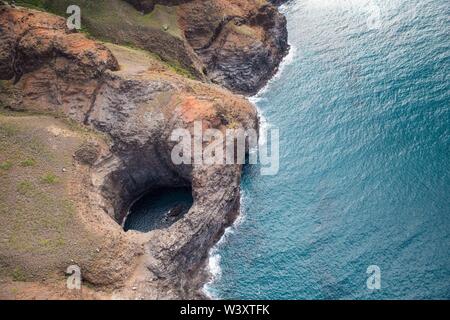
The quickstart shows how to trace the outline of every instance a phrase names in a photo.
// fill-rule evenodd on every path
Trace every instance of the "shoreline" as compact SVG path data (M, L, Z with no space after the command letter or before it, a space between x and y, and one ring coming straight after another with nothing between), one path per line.
M201 289L208 299L216 300L221 299L211 292L211 288L215 282L219 281L222 275L222 270L220 265L221 257L219 252L222 246L226 244L227 237L233 234L245 220L246 215L242 208L244 201L245 194L240 186L240 206L238 214L231 226L226 227L223 234L217 242L209 249L208 256L206 260L205 272L207 273L207 279ZM254 95L247 98L257 111L259 126L259 133L264 132L270 124L267 121L262 111L257 104L261 97L268 89L271 85L273 81L277 80L283 73L286 67L293 63L297 49L297 48L289 43L289 49L274 74L262 88ZM279 7L280 12L286 17L285 12L282 11L284 4ZM265 145L265 141L261 142L258 142Z
M105 140L101 147L92 142L79 147L85 157L74 158L73 169L76 173L83 172L87 174L82 194L74 200L77 205L77 217L93 235L100 238L93 249L87 246L79 249L95 253L90 260L75 259L83 270L84 279L99 290L108 289L119 299L204 299L202 288L208 280L209 253L238 222L242 221L240 184L242 169L240 165L216 167L208 166L174 167L169 157L172 147L167 138L174 128L189 128L196 119L207 119L215 127L225 129L230 123L257 130L262 117L258 118L256 107L249 98L226 89L223 85L190 79L142 51L108 43L102 44L79 33L71 34L66 30L63 18L43 11L5 6L0 12L0 24L33 31L45 19L46 24L42 34L36 35L45 40L57 32L60 42L52 42L44 49L60 57L58 64L39 55L35 46L5 47L5 53L16 56L36 56L36 61L18 61L24 72L8 69L0 92L7 97L7 106L11 111L31 109L35 112L61 112L70 119L104 136ZM123 232L126 211L146 190L164 186L193 186L194 203L184 218L167 229L155 230L149 233ZM284 49L274 56L277 63L266 70L271 79L279 72L283 61L290 51L286 41L285 20L281 13L276 13L275 29L283 38L272 40ZM57 87L48 86L48 75L55 73L55 80L70 89L62 91ZM270 18L266 11L276 12L273 6L260 7L264 19ZM67 65L73 65L76 72L54 72ZM13 39L20 33L16 30L5 28ZM83 45L72 52L74 39ZM240 59L248 52L232 52ZM230 73L235 71L234 65L228 65ZM268 34L274 38L273 29L268 29ZM142 121L143 111L149 117ZM257 58L261 52L251 52ZM16 20L22 22L17 24L8 23ZM60 100L50 100L57 95ZM233 25L227 32L234 32ZM18 94L11 97L12 90ZM61 53L61 42L65 51ZM71 255L69 248L65 255ZM62 270L55 268L56 274Z

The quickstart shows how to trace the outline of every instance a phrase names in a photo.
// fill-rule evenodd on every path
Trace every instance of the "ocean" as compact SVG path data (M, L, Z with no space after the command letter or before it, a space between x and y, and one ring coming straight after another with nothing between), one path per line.
M260 111L263 125L280 129L280 170L276 176L261 176L258 166L247 166L242 180L241 216L211 252L209 266L214 277L204 290L214 298L231 299L450 299L450 4L449 0L417 1L395 0L384 1L316 0L293 0L280 9L287 15L291 51L277 75L253 100ZM378 268L379 288L369 288L367 269L372 265Z

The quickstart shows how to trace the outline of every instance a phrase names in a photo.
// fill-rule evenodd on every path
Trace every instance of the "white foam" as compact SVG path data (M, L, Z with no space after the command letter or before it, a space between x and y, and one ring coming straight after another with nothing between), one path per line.
M208 282L204 285L203 290L204 294L205 294L212 299L219 299L219 297L210 289L215 282L219 281L222 275L222 270L220 265L221 259L219 252L220 248L225 244L229 236L234 233L237 228L242 224L245 219L245 213L241 210L239 215L236 219L233 225L225 229L224 235L221 238L216 244L215 246L210 249L209 254L207 269L210 275ZM242 209L243 202L245 197L242 190L240 201L240 206Z
M221 271L220 264L221 258L220 254L216 253L210 257L208 267L210 272L211 272L213 279L213 281L216 281L220 280L222 273L222 269Z
M269 82L269 83L280 78L284 71L285 71L286 67L293 63L295 60L297 48L291 44L290 45L290 49L287 56L286 56L280 64L278 71L274 76Z
M265 87L264 87L255 95L249 98L250 102L254 104L256 104L263 99L266 99L262 97L265 93L266 93L273 83L279 79L286 69L286 67L293 63L294 62L297 55L297 48L294 46L290 44L290 49L288 54L279 65L277 73L269 80Z
M212 285L220 279L222 275L221 262L221 257L219 253L220 248L226 243L228 237L235 232L238 228L245 220L245 212L242 210L245 197L245 191L241 190L240 206L241 210L239 215L232 226L226 228L224 234L217 244L210 249L209 254L207 269L210 275L209 281L203 286L203 293L212 299L220 299L220 297L212 291ZM272 79L268 82L266 86L255 95L249 98L249 101L254 104L258 112L260 123L260 138L259 145L261 146L266 144L266 136L265 132L270 128L270 124L265 117L262 111L258 106L258 102L262 100L263 95L274 81L278 79L284 71L286 67L295 60L296 48L291 45L289 53L280 64L278 71Z
M257 109L259 120L259 139L258 143L260 148L265 146L267 142L267 133L270 127L270 125L267 120L263 113L263 111L255 104L256 109Z

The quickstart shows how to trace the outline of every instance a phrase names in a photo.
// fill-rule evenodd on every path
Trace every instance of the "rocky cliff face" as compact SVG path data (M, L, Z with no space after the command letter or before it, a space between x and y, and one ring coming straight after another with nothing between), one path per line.
M180 6L181 24L185 32L186 39L193 48L205 65L206 74L211 81L220 84L233 91L245 94L255 94L272 77L289 48L287 40L286 22L285 17L278 12L277 8L267 3L259 1L218 0L214 1L207 1L195 0Z
M225 87L234 92L249 95L254 94L261 89L276 71L281 61L288 51L286 20L274 4L263 0L115 0L90 2L88 6L84 0L41 0L44 8L63 15L68 5L76 4L81 7L83 27L93 36L119 44L135 46L156 54L163 60L186 70L192 77L205 82L212 82ZM36 2L30 0L31 5Z
M2 104L9 110L56 114L61 114L110 138L110 146L100 148L94 142L83 147L73 157L79 163L78 170L87 170L89 178L82 187L87 195L77 207L77 219L98 227L115 240L117 248L142 248L141 257L136 249L125 259L114 260L114 269L130 272L123 281L117 281L113 270L95 264L81 265L82 269L87 267L90 283L101 286L114 285L113 296L125 298L191 298L200 296L200 287L204 279L203 267L208 251L235 217L239 207L239 185L241 165L218 165L214 166L194 165L175 166L169 157L174 144L168 139L175 127L192 130L194 121L202 121L203 127L225 130L228 126L257 129L257 117L255 109L248 101L217 86L185 78L145 52L113 45L102 45L66 29L64 19L37 11L3 6L0 10L0 75L9 89L0 93ZM120 225L130 205L135 199L148 190L173 186L192 186L194 202L188 213L169 228L144 234L134 232L124 233ZM113 258L115 250L106 246L104 254Z
M192 47L204 65L202 70L211 81L220 84L233 91L245 94L255 94L272 77L289 48L287 40L286 20L278 11L275 6L264 1L250 0L245 1L233 0L213 0L209 1L197 0L127 0L139 10L147 13L152 11L155 4L178 5L178 14L180 25L188 44ZM284 1L271 1L278 6Z
M277 6L279 6L291 0L269 0L269 2Z

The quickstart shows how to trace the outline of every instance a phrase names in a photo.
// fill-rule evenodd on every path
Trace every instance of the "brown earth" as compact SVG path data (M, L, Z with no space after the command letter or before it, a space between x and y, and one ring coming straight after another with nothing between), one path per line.
M65 16L67 5L76 4L81 7L83 27L94 37L118 44L134 46L148 51L156 55L183 74L202 81L217 83L237 93L252 95L259 91L276 72L280 63L289 50L286 21L275 5L265 0L101 0L87 3L83 0L41 0L44 9ZM35 4L37 1L23 0L19 3Z
M255 94L272 77L289 48L287 41L286 20L271 3L264 0L209 0L125 0L144 13L152 12L157 4L176 6L179 25L188 44L192 48L203 64L203 69L198 70L204 72L208 79L224 86L235 92L246 94ZM274 4L278 5L283 2L277 0Z
M99 153L104 153L108 148L105 138L74 123L50 116L3 112L0 116L0 164L2 164L0 171L0 232L2 236L0 245L1 293L9 292L2 286L12 281L16 283L50 283L61 284L65 283L65 270L71 265L79 265L82 269L85 283L104 286L107 291L121 285L129 272L135 268L136 258L142 252L142 248L128 240L123 234L120 227L111 219L105 216L95 216L90 213L86 201L90 180L90 168L76 160L74 156L88 144L96 145ZM21 294L20 290L15 293Z
M0 66L1 74L0 98L2 111L0 127L5 132L4 149L0 150L3 196L0 203L3 211L1 228L9 235L0 244L1 270L8 270L0 284L2 292L12 292L20 298L45 298L41 292L48 292L47 298L53 298L61 293L68 264L78 263L91 293L80 298L174 299L203 297L201 288L207 276L203 268L209 251L238 213L241 165L191 165L175 166L170 159L170 153L175 143L168 138L175 127L192 130L194 120L200 120L205 128L258 128L256 110L247 100L217 86L188 79L146 52L110 44L99 44L80 35L66 30L63 19L33 10L3 6L0 10ZM168 228L147 233L124 232L120 226L132 202L146 191L166 187L192 186L194 202L188 213ZM43 154L33 153L23 137L37 139L31 145L42 144ZM26 197L44 198L45 202L29 201ZM24 206L15 201L17 197L24 198ZM22 167L20 163L32 163L36 165ZM48 246L43 256L40 246ZM22 183L26 175L30 181Z
M204 64L208 78L215 83L220 84L235 92L246 94L254 94L261 89L277 70L280 63L289 50L287 39L286 20L284 16L279 13L276 7L263 0L250 0L246 1L234 0L217 0L211 1L193 0L180 6L179 14L181 26L187 40Z

